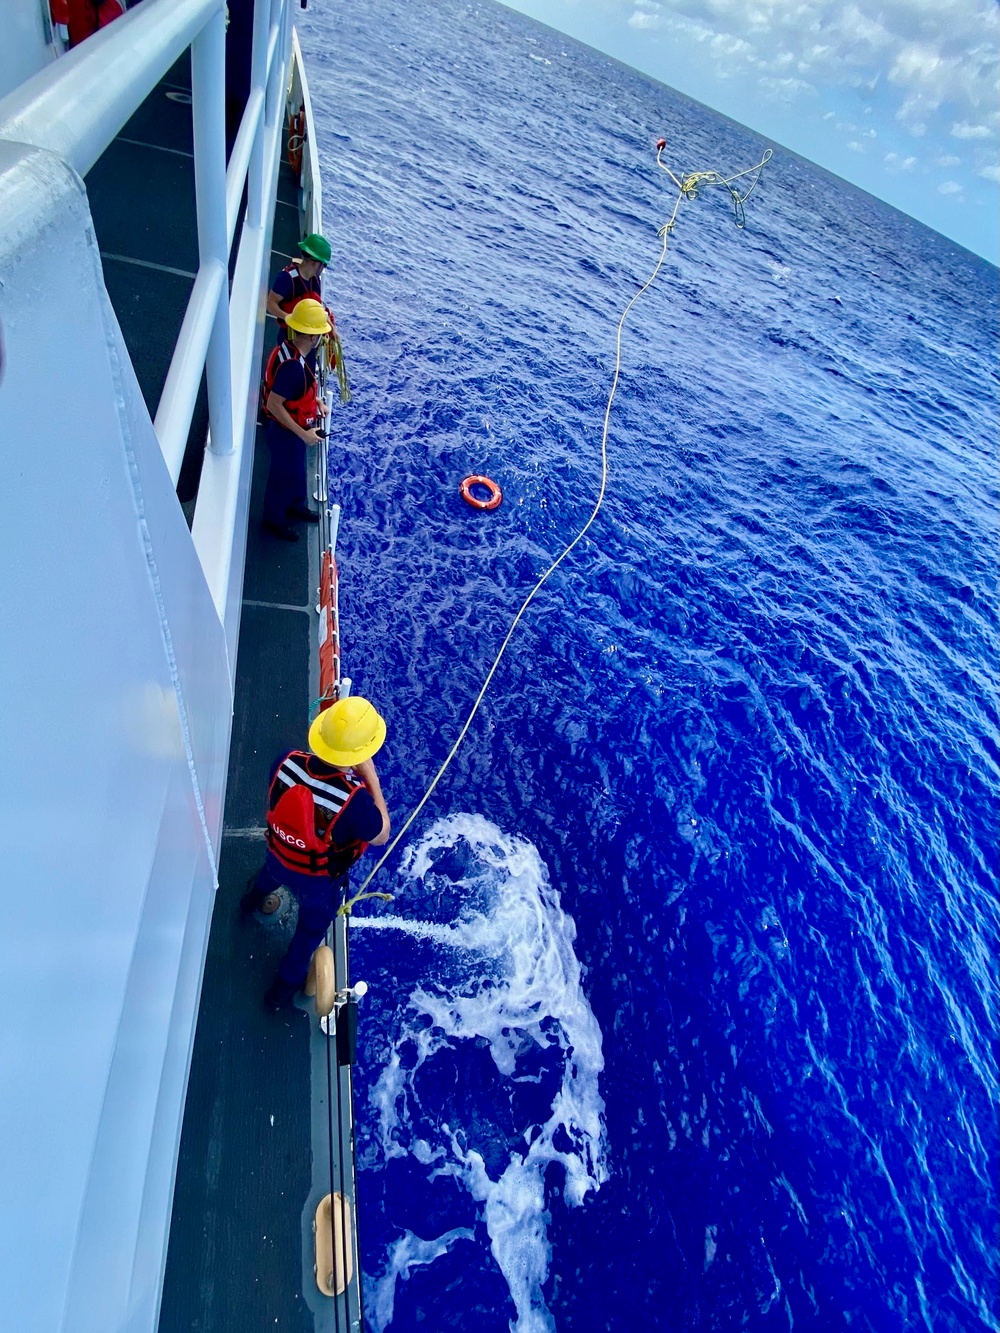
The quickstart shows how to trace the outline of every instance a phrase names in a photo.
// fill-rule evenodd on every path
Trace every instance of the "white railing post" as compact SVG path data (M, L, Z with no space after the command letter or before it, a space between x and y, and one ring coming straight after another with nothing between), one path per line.
M292 7L291 0L283 0L281 11L281 51L286 64L289 60L292 29Z
M198 235L201 267L219 264L228 272L228 241L226 219L225 86L225 12L222 3L193 43L191 47L194 148ZM230 454L234 446L228 281L224 281L215 311L206 364L208 388L211 447L215 453Z
M271 0L269 20L268 39L269 52L271 47L271 39L275 38L274 52L269 64L265 113L265 122L269 128L273 125L279 108L279 102L283 106L284 89L278 87L278 75L284 64L284 53L281 40L283 12L281 0ZM266 4L266 0L261 1Z
M258 96L265 98L268 78L269 17L270 7L266 0L257 0L254 11L250 102ZM248 179L247 222L250 227L257 228L263 224L264 206L263 192L265 175L264 168L264 115L258 118L249 165Z

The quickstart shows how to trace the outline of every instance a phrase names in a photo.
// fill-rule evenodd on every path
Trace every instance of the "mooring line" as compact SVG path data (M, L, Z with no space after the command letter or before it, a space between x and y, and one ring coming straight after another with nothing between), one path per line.
M657 231L662 240L661 250L651 274L625 306L619 319L616 332L615 369L605 408L601 440L601 480L597 499L586 522L537 580L517 611L456 740L421 799L354 896L340 907L340 914L350 915L352 906L364 896L367 887L395 849L427 802L458 751L471 725L517 627L529 606L550 576L583 538L594 522L603 504L607 488L608 470L607 447L611 410L620 379L622 334L625 320L635 304L654 282L665 260L669 241L682 201L696 199L702 185L719 185L728 189L734 204L736 226L744 226L743 203L755 187L765 164L771 159L772 150L768 149L756 165L727 178L714 171L690 173L683 177L676 176L661 160L666 141L661 138L657 143L657 166L669 176L678 191L670 219ZM751 174L755 177L742 195L731 183Z

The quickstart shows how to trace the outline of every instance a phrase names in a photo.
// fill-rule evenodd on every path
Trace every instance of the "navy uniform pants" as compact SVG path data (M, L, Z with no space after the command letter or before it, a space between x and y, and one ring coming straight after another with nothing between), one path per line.
M325 875L315 876L289 871L269 851L265 864L257 875L255 887L260 899L254 906L259 906L267 896L284 886L296 897L299 907L297 928L276 974L288 987L298 989L305 982L313 953L322 942L342 900L347 884L347 875L332 879Z
M295 434L269 419L267 438L270 456L270 461L263 505L263 518L276 525L285 525L289 509L307 507L306 458L307 445Z

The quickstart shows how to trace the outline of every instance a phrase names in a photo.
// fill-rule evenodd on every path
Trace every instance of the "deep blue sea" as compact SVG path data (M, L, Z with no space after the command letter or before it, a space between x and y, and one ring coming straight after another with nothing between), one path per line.
M997 269L777 146L739 231L722 189L683 204L663 272L630 314L610 427L608 496L593 528L530 606L454 764L376 884L396 900L360 907L351 934L353 976L366 980L357 1089L364 1297L371 1330L496 1333L750 1329L981 1330L997 1328ZM335 247L326 287L344 341L354 398L336 411L332 492L341 505L341 608L346 670L388 718L389 738L377 761L398 828L450 748L523 596L592 510L600 481L600 442L620 311L653 269L676 194L654 160L658 136L675 170L741 170L769 146L756 135L643 76L499 6L457 0L318 1L301 19L324 173L324 226ZM495 513L474 512L457 494L466 473L495 477L505 496Z

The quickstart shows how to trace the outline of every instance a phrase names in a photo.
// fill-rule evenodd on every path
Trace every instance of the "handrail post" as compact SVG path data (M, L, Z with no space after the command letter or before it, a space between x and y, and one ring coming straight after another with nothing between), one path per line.
M278 87L278 73L283 68L284 54L281 39L283 24L283 8L281 0L271 0L269 20L268 37L269 47L272 32L277 32L277 39L273 58L268 73L265 113L265 121L268 127L273 126L279 107L279 103L283 104L283 94L285 90ZM266 5L266 0L261 1Z
M265 117L263 112L259 117L250 159L248 175L247 222L250 227L257 228L263 225L264 202L263 195L265 173L264 168ZM266 0L257 0L254 10L254 19L251 76L251 97L258 92L265 98L268 78L267 58L269 41L269 21L270 7Z
M225 13L222 3L192 44L191 52L194 147L198 237L201 265L219 261L228 272L228 241L226 219L225 87ZM206 364L212 451L222 454L232 453L234 446L232 384L228 285L224 282L215 313Z
M290 60L292 25L292 8L290 0L283 0L281 11L281 52L287 68L291 69Z

